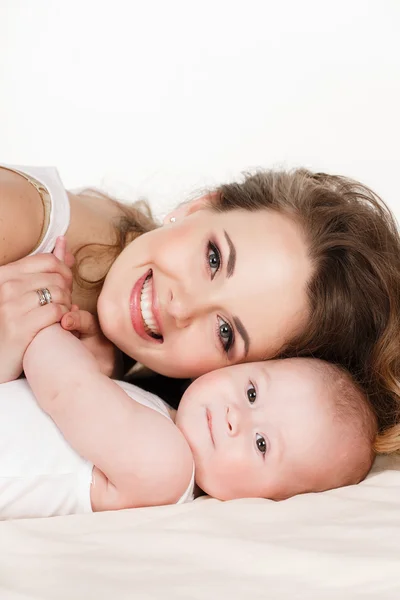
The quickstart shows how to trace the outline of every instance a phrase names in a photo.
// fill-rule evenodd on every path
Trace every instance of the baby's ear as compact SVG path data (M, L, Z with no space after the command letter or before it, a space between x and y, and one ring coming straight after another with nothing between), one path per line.
M190 201L182 203L178 207L168 214L166 216L163 221L164 225L170 224L177 223L186 217L198 211L206 208L210 206L213 202L216 196L215 192L207 194L200 197Z

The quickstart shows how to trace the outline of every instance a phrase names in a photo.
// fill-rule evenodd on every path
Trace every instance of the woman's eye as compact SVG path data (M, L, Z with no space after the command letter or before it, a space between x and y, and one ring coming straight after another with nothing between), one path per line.
M259 434L256 434L256 441L257 449L258 449L260 453L264 454L266 453L267 445L264 437Z
M207 258L211 274L211 279L213 279L220 268L221 264L221 256L218 248L213 244L209 242L207 250Z
M225 321L220 317L218 317L218 335L223 346L225 352L228 353L231 348L232 348L234 339L234 334L232 328L229 323Z
M256 390L251 381L247 390L247 396L250 403L250 404L254 404L255 401L257 396Z

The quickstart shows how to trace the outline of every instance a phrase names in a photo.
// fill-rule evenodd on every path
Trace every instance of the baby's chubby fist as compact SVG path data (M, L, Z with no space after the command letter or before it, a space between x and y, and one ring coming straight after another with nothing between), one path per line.
M103 334L98 320L96 316L87 311L81 310L75 305L73 305L70 312L66 313L61 320L61 326L66 330L71 332L78 337L85 346L92 354L98 363L102 373L107 376L117 378L122 376L122 356L120 351Z

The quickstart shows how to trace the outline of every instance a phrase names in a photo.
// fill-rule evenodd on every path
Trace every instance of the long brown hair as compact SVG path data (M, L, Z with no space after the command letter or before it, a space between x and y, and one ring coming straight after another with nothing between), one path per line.
M299 169L290 172L280 171L265 171L247 176L243 182L221 186L213 207L220 211L243 209L253 211L267 208L285 214L297 222L304 233L315 272L308 284L310 316L308 326L282 349L278 356L313 356L345 366L366 390L377 415L380 432L376 442L376 450L380 452L392 452L400 449L400 258L400 240L395 220L385 203L368 188L348 178Z
M294 220L303 230L314 270L313 276L308 283L309 319L306 328L280 350L278 357L313 356L341 365L350 371L367 392L377 415L380 434L376 442L377 452L392 452L400 450L400 240L393 215L381 199L368 188L348 178L299 169L291 171L266 170L245 176L242 182L222 185L210 195L210 207L216 211L244 210L255 211L268 209L283 213ZM123 215L116 227L116 243L109 248L110 264L130 240L156 226L146 205L129 207L122 205ZM89 284L101 288L106 274L102 278ZM79 274L80 263L78 259L76 268Z
M115 240L113 244L106 244L94 243L84 244L77 249L75 253L75 263L73 267L73 271L74 279L82 290L86 290L99 295L109 269L117 257L129 243L139 236L156 228L157 224L153 217L151 209L147 202L142 200L129 205L125 204L110 196L94 188L86 188L76 195L84 197L89 196L101 198L112 202L118 206L121 216L115 220L115 229L114 227ZM95 279L88 279L84 276L85 264L91 261L96 261L103 257L105 266L103 271L99 277Z

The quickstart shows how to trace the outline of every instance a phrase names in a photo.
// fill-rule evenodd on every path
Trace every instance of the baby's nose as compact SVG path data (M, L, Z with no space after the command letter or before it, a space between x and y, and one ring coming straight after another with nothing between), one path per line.
M236 436L239 432L240 428L240 418L239 411L233 406L226 406L226 420L228 431L228 435L232 436Z

